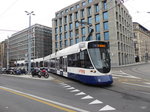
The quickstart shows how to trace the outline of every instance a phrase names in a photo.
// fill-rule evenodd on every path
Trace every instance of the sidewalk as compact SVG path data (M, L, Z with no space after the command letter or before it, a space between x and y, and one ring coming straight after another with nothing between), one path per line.
M54 78L50 76L48 77L50 78L46 78L42 77L40 78L36 76L35 77L31 77L33 76L29 74L24 75L26 74L19 75L15 75L5 74L1 74L4 75L5 75L13 77L18 77L27 78L41 80L53 80Z
M111 71L119 71L123 68L124 68L132 66L136 66L144 64L149 64L150 62L150 61L146 62L140 62L131 64L123 65L117 67L113 67L112 66Z

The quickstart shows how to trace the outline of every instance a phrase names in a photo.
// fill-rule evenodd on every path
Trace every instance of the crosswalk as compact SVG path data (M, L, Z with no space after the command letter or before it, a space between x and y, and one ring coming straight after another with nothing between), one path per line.
M112 71L111 73L113 77L114 79L115 77L115 79L120 77L125 78L129 78L142 79L139 77L137 77L130 74L128 74L120 70L116 71Z

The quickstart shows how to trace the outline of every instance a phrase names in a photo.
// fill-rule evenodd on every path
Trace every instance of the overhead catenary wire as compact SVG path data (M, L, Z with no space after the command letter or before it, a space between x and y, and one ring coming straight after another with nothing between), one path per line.
M9 11L19 0L15 0L12 4L9 4L11 5L7 7L0 15L0 17L1 17Z

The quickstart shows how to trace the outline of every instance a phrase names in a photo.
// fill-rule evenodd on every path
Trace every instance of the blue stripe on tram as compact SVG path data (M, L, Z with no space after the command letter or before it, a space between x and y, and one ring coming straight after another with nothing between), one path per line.
M113 83L113 80L111 75L96 76L92 76L82 75L72 73L68 73L68 77L73 79L78 80L81 82L86 83L84 84L97 85L109 85Z

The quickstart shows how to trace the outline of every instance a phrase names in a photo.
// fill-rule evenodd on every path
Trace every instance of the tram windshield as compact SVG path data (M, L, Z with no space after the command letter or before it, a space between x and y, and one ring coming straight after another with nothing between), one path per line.
M110 57L108 51L108 47L106 43L96 42L97 43L93 42L91 44L90 42L88 46L89 52L89 54L94 65L96 69L102 73L108 73L110 70L111 65L110 64Z

